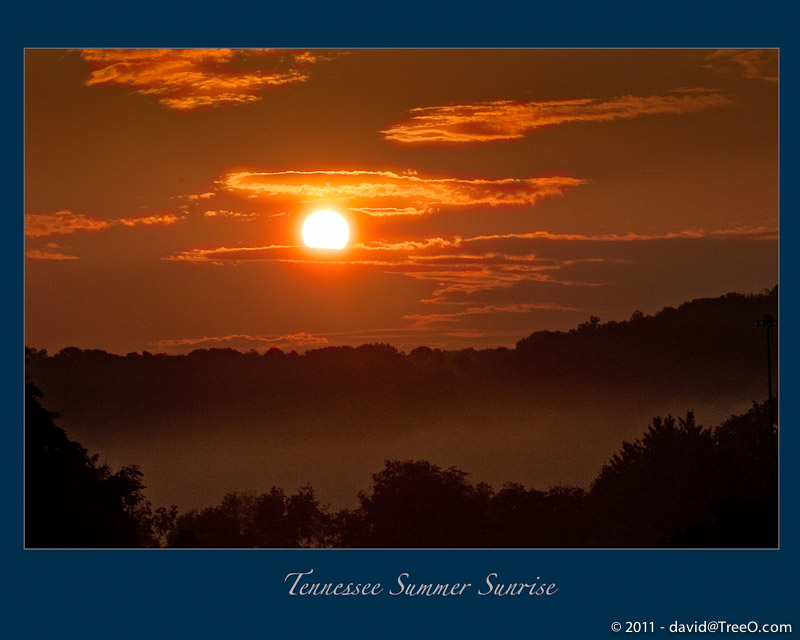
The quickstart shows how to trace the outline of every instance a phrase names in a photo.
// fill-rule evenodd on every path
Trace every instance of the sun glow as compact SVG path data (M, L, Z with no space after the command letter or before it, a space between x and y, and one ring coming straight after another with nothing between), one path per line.
M319 210L309 216L303 224L302 233L303 240L307 246L312 248L333 249L339 250L345 247L349 238L349 228L345 219L339 214L331 210Z

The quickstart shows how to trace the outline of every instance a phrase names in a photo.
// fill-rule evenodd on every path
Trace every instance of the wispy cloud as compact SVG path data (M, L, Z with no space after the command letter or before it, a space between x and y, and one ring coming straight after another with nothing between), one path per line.
M527 314L532 312L545 310L554 311L582 312L582 309L566 306L551 302L541 303L516 303L501 305L474 306L458 312L449 313L404 315L403 319L412 321L413 325L419 327L428 327L436 325L444 325L461 321L472 316L481 315L516 314Z
M333 201L347 203L351 208L374 216L391 215L420 215L442 206L460 207L467 206L531 206L539 199L561 195L565 190L587 183L586 180L564 176L556 176L525 178L479 179L421 177L415 174L400 174L389 171L336 170L327 171L237 172L227 174L220 182L225 189L247 195L267 197L289 197L302 202Z
M778 227L777 221L753 226L739 225L717 229L709 229L695 227L678 230L647 234L630 232L622 234L560 234L543 231L520 233L482 235L465 238L458 236L447 239L439 237L426 239L421 241L407 241L395 242L373 241L357 244L356 247L370 251L381 251L400 252L426 249L432 247L462 247L479 243L508 240L549 241L570 241L611 243L616 242L642 242L658 240L715 238L745 238L755 240L776 240L778 236Z
M422 107L411 110L409 117L381 132L387 140L403 143L474 143L520 139L541 128L577 122L601 122L657 114L679 115L727 106L731 101L719 92L701 89L695 90L680 89L667 95L639 96L627 95L604 101L592 98L555 101L523 101L501 100L489 102Z
M221 265L234 265L257 261L286 263L327 264L380 271L431 283L431 294L421 302L441 304L452 304L476 293L509 289L525 282L544 283L569 287L600 287L605 283L584 277L567 276L578 266L619 261L614 244L621 246L635 243L716 240L774 241L777 237L777 224L765 224L757 226L739 226L717 229L694 228L653 234L608 234L592 235L539 232L444 238L438 237L398 242L376 241L356 244L344 254L318 256L291 245L269 245L246 247L225 247L192 249L165 256L164 260L179 262ZM577 254L570 247L577 244L586 245Z
M61 234L67 234L82 230L94 231L108 228L112 224L108 221L89 217L85 215L66 210L48 214L26 214L25 219L25 236L33 238Z
M410 351L421 344L434 348L463 348L465 339L471 345L483 345L488 347L511 346L519 339L520 330L509 329L471 328L454 323L429 324L406 321L401 326L385 329L374 329L316 334L301 332L279 336L238 334L197 338L182 338L150 341L147 348L170 353L187 353L195 349L210 348L229 348L244 351L252 349L263 352L275 347L285 351L294 350L301 352L336 345L349 345L354 346L368 343L387 342L401 350Z
M26 252L25 256L30 259L49 260L78 260L77 256L65 254L60 251L58 245L50 243L43 249L33 249Z
M60 211L49 214L25 214L25 235L29 238L36 238L54 235L73 233L77 231L95 231L104 230L116 225L131 227L135 226L170 225L182 220L181 216L170 214L155 214L147 216L113 219L97 219L82 214L69 211Z
M778 82L778 49L721 49L705 57L706 68L722 73L733 73L748 79L754 79L772 82Z
M161 259L168 261L187 262L207 262L217 264L229 261L235 262L273 260L280 261L286 259L275 253L277 251L282 251L289 261L295 261L297 247L293 245L266 245L250 247L221 247L209 249L191 249L166 256ZM288 249L292 254L285 253Z
M777 224L764 224L755 226L736 226L718 229L691 228L652 234L631 233L621 234L559 234L542 231L537 232L483 235L468 237L454 236L450 238L437 237L396 242L373 241L357 244L343 257L332 260L337 264L360 264L384 267L391 265L434 267L444 264L460 264L475 268L475 264L518 266L522 265L539 270L551 268L546 261L530 252L539 243L627 243L666 240L716 239L737 238L758 241L776 240L778 236ZM330 256L318 257L302 253L297 245L275 244L247 247L221 247L205 249L191 249L166 256L162 259L172 261L221 263L226 262L265 261L323 263L332 263ZM510 254L500 248L507 242L524 243L517 247L518 254ZM378 259L376 253L382 254Z
M261 94L271 88L303 82L309 78L308 69L314 64L330 58L331 54L267 49L84 49L80 53L90 66L91 72L86 85L113 85L129 87L139 94L157 96L160 103L169 109L179 111L192 111L200 108L239 105L261 100Z
M172 197L171 199L184 200L190 203L197 203L198 201L212 198L216 195L214 191L210 192L206 192L198 194L184 194Z
M325 337L305 332L283 335L260 335L234 334L218 337L205 336L201 337L156 340L149 343L152 348L166 350L179 350L207 348L233 348L237 349L252 348L264 350L272 348L287 349L305 349L311 347L321 347L329 344L329 340Z
M180 221L182 217L171 214L163 214L161 215L154 215L135 218L121 218L117 221L122 225L131 227L132 226L143 225L147 226L156 225L170 225Z
M430 208L418 207L350 207L349 211L375 217L410 216L420 216L430 212Z
M260 214L253 212L245 213L226 210L208 210L203 213L204 217L211 218L222 218L237 219L247 221L252 221L258 218ZM276 215L268 216L269 217L277 217Z

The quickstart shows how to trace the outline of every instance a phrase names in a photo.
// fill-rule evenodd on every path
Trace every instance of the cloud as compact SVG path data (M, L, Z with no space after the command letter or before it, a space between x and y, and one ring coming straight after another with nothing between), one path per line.
M746 239L756 241L775 241L778 237L778 225L766 223L755 226L736 226L718 229L689 228L681 230L648 234L557 234L544 231L525 233L482 235L465 238L460 236L449 238L436 237L396 242L373 241L355 244L348 252L332 260L330 255L319 256L301 252L301 246L280 244L245 247L221 247L206 249L191 249L166 256L162 260L185 262L202 262L219 264L227 262L266 261L301 263L329 263L386 267L397 266L402 268L417 267L423 275L419 275L410 270L407 274L423 278L425 272L434 277L442 276L441 267L457 265L470 271L476 271L481 267L505 267L514 273L534 270L538 272L577 261L556 261L543 259L530 251L539 243L626 243L671 240L726 239Z
M330 59L331 54L265 49L83 49L80 55L89 63L91 72L86 84L90 86L105 85L130 87L138 94L156 96L161 104L171 110L190 111L206 107L233 106L262 100L261 94L271 88L304 82L309 78L307 70L313 64Z
M563 176L495 179L427 178L412 174L400 174L389 171L326 171L236 172L227 174L220 182L227 190L251 196L294 198L302 202L327 201L331 200L346 203L356 210L362 210L369 215L416 215L434 210L439 206L530 206L542 198L560 195L567 189L588 183L586 180ZM389 207L364 207L368 202L388 200Z
M78 256L69 255L56 251L57 245L55 246L48 245L45 249L36 249L30 250L25 253L26 257L31 259L52 260L77 260Z
M531 252L539 243L626 243L670 240L727 239L746 239L756 241L776 240L778 236L777 224L766 223L755 226L736 226L718 229L689 228L681 230L647 234L628 233L622 234L558 234L542 231L537 232L485 235L469 237L454 236L450 238L437 237L396 242L373 241L355 244L348 252L333 260L327 255L319 257L301 251L297 245L266 245L247 247L221 247L206 249L191 249L161 258L170 261L222 263L227 262L264 261L316 263L357 264L385 267L395 265L406 267L418 266L427 270L445 265L457 264L475 270L480 265L534 268L538 271L553 268L553 264ZM514 249L519 253L509 252L511 242L518 244Z
M471 328L458 326L449 328L446 324L432 329L424 324L407 323L403 326L393 328L343 332L327 332L323 335L303 332L278 336L265 336L242 334L213 337L168 339L151 341L147 348L173 353L187 353L196 349L209 348L229 348L245 351L252 349L263 352L275 347L285 351L294 350L301 352L336 345L357 345L379 342L388 342L401 350L410 351L421 344L434 348L461 348L465 346L461 340L468 339L471 346L483 344L492 347L503 345L512 346L519 338L520 330L512 329Z
M432 293L432 297L422 301L429 303L449 304L454 296L472 295L476 293L511 288L523 282L533 282L557 284L564 286L599 286L598 283L573 281L560 278L554 273L566 265L577 261L561 261L532 259L526 266L517 261L510 264L493 256L493 261L480 264L479 260L454 263L450 268L444 269L424 264L411 264L403 268L399 266L393 270L407 277L436 283L436 288ZM600 258L584 261L602 261Z
M553 241L571 241L612 243L613 242L639 242L678 239L727 238L745 238L755 240L776 240L778 236L777 222L753 226L741 225L718 229L708 229L697 227L659 233L644 234L631 232L623 234L559 234L542 231L522 233L483 235L466 238L454 235L451 240L439 237L426 239L421 241L405 241L393 243L380 241L373 241L354 245L358 248L370 251L405 251L426 249L432 247L461 247L472 244L508 240Z
M483 292L511 289L525 282L558 285L564 287L600 287L606 284L589 275L585 269L580 270L583 276L569 275L577 272L573 267L604 263L623 262L613 244L620 246L636 243L711 240L773 241L777 239L777 224L766 223L758 226L739 226L717 229L693 228L653 234L606 234L592 235L539 232L444 238L439 237L390 243L378 241L356 244L343 254L318 256L291 245L271 245L247 247L223 247L208 249L192 249L167 256L162 259L176 262L234 265L258 261L284 263L327 264L373 270L431 283L431 294L420 302L439 304L464 304L466 297ZM577 253L570 247L583 244Z
M730 100L719 92L684 88L668 95L656 95L645 97L626 95L609 100L583 99L552 101L523 101L501 100L488 102L412 108L409 118L390 127L382 132L387 140L403 143L474 143L520 139L540 128L556 126L576 122L600 122L638 117L643 115L664 114L680 115L730 105Z
M61 211L49 214L25 214L25 235L28 240L35 245L42 242L39 238L68 234L81 231L99 231L119 226L126 227L144 226L148 227L169 225L174 224L184 218L171 214L156 214L142 217L101 220L68 211ZM49 241L43 248L30 248L25 254L29 259L50 260L77 260L78 256L67 254L62 251L58 244Z
M252 348L266 350L271 348L288 349L303 349L311 347L328 346L329 340L325 337L303 332L297 333L277 336L261 335L235 334L219 337L183 338L158 340L149 342L151 348L163 350L185 350L190 347L195 349L206 348L224 348L247 349Z
M117 221L125 226L134 226L143 225L147 226L154 225L170 225L175 223L182 219L181 217L171 214L163 214L161 215L154 215L136 218L121 218Z
M558 271L566 265L601 260L592 258L577 260L542 258L532 255L510 255L499 252L439 254L419 254L429 249L435 249L439 239L428 242L417 243L417 249L401 251L376 259L370 249L354 248L344 258L327 256L317 257L300 251L298 247L280 245L190 250L164 257L167 261L221 265L230 264L234 265L257 261L284 263L333 264L343 267L367 269L396 274L413 279L434 283L432 297L423 301L431 303L449 303L450 296L509 288L523 281L547 282L567 286L575 285L596 286L595 283L577 282L558 277Z
M504 305L491 305L470 307L462 311L450 313L404 315L403 319L412 321L414 326L421 327L446 324L460 321L471 316L493 314L524 314L544 310L559 311L582 312L582 309L566 306L551 302L542 303L515 303Z
M354 248L370 251L411 251L427 249L433 247L445 247L458 246L463 240L460 236L456 236L452 241L441 237L429 238L419 241L410 240L392 243L388 243L383 241L372 241L365 243L357 243Z
M217 194L214 192L207 192L199 194L185 194L177 196L173 196L171 199L185 200L191 203L195 203L201 200L205 199L209 199L215 196Z
M430 208L406 207L401 208L395 207L350 207L349 211L375 217L406 216L420 216L430 212Z
M721 49L705 57L707 63L704 67L720 73L736 74L748 79L754 79L772 82L778 82L778 49Z
M210 249L192 249L163 257L161 260L183 262L207 262L217 264L221 264L228 261L236 262L270 260L281 260L281 257L272 252L279 250L292 250L293 254L286 254L293 256L298 248L294 245L266 245L253 247L221 247ZM292 259L288 261L296 261Z
M66 210L48 214L25 214L25 235L32 238L60 234L66 234L81 230L97 230L109 228L112 224L105 220L100 220Z
M248 213L237 212L226 210L208 210L203 213L204 217L212 218L214 217L240 219L247 221L251 221L258 218L259 214L254 212ZM267 216L270 217L278 217L278 214Z

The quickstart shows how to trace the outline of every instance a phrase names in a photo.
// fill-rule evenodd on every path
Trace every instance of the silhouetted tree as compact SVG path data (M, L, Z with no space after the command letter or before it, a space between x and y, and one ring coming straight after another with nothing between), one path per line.
M60 548L83 547L132 547L158 545L146 514L150 508L143 494L142 475L136 465L127 466L114 473L105 465L97 465L98 455L90 456L80 444L69 440L64 431L54 423L55 416L40 405L41 394L31 382L25 382L25 542L27 547L53 547Z
M359 494L360 507L357 511L340 514L339 523L345 527L343 546L362 547L449 548L486 546L486 516L490 490L486 485L472 486L466 479L468 474L453 467L444 469L424 461L401 461L391 460L386 462L384 470L373 475L373 485L370 490Z
M493 495L491 500L492 532L491 546L518 548L553 548L586 546L586 519L584 513L585 494L583 489L570 487L556 487L546 491L527 489L519 483L506 483L500 491Z
M689 412L686 417L676 420L671 416L655 418L642 438L632 443L624 442L620 453L614 455L609 463L604 466L591 489L592 514L597 527L594 542L596 546L650 547L666 544L673 532L697 522L708 512L711 492L715 478L711 464L713 443L710 430L695 424L693 412Z
M708 512L704 518L684 529L676 531L671 542L678 546L713 547L778 547L778 433L772 417L776 414L777 399L773 399L771 407L769 402L757 403L744 415L732 416L713 431L714 446L713 457L708 464L713 470L715 480Z
M632 443L623 443L623 449L603 469L591 488L591 512L596 528L592 542L593 546L649 547L654 546L729 547L773 547L777 545L778 492L777 432L768 403L756 403L745 415L732 417L715 429L704 429L696 425L691 411L685 419L656 418L642 439Z
M270 492L259 495L243 493L227 493L218 506L190 511L177 517L174 529L170 535L169 546L197 548L258 548L320 547L328 545L330 521L326 508L320 505L311 486L304 486L293 496L286 496L282 488L273 487Z

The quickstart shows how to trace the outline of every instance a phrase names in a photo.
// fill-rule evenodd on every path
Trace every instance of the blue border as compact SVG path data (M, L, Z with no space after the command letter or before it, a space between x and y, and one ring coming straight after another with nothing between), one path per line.
M798 567L797 476L797 409L792 396L794 381L795 258L791 246L797 237L797 199L791 184L796 162L792 153L797 137L791 106L796 105L797 57L792 22L765 3L742 10L728 5L622 5L610 10L606 4L530 7L456 4L452 9L429 4L372 6L345 15L339 5L293 12L267 4L214 9L191 8L193 17L165 6L123 5L117 18L108 6L75 10L70 4L51 11L37 6L36 15L7 15L3 64L14 90L7 95L4 153L11 194L3 236L8 308L3 348L3 399L7 413L2 486L4 507L12 516L1 532L5 574L13 584L0 625L20 627L8 637L49 638L77 632L104 637L272 637L279 631L301 639L324 635L354 637L490 637L597 638L614 635L609 626L615 621L655 621L656 626L698 621L790 623L800 631L794 575ZM749 46L781 48L782 165L781 270L780 371L785 401L781 407L781 547L779 551L314 551L22 551L22 444L23 246L23 48L87 46L264 46L372 47L692 47ZM408 571L418 582L480 582L493 571L506 581L529 581L537 576L558 584L559 592L551 598L480 598L472 590L459 598L360 597L356 598L290 597L285 574L312 569L324 581L378 581L392 586L398 574Z

